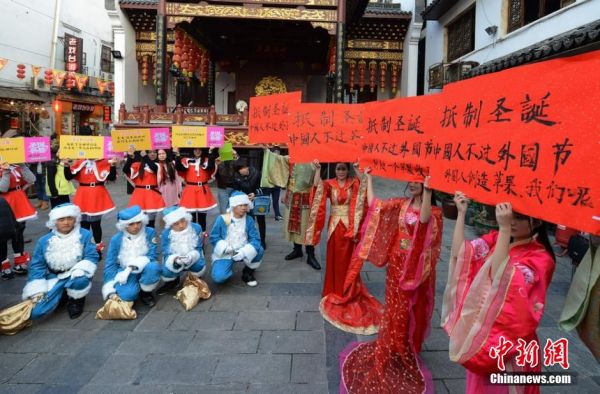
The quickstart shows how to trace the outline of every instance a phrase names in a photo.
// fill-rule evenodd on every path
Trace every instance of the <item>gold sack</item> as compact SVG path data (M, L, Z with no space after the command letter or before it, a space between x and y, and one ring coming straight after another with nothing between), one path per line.
M210 298L211 294L210 290L207 284L202 280L189 273L185 280L182 288L176 294L175 298L178 299L187 312L192 309L198 304L200 299L206 299Z
M31 319L31 315L35 302L30 299L26 300L13 306L0 311L0 333L6 335L13 335L32 324Z
M137 312L132 308L133 302L129 302L121 300L118 296L114 296L113 298L109 298L105 303L103 307L98 310L95 316L95 319L100 320L133 320L137 318Z

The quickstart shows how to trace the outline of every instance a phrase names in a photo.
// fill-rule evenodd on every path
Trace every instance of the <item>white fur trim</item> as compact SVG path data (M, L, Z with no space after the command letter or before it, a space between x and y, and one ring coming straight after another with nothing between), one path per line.
M255 257L256 257L258 253L254 247L249 243L240 248L239 251L244 255L244 259L243 259L246 264L250 264Z
M127 266L129 266L133 267L132 272L133 273L140 274L143 270L145 267L150 261L147 256L139 256L130 261L127 262Z
M91 282L83 289L79 290L67 288L66 291L67 291L67 295L74 299L80 299L88 295L92 286Z
M199 272L189 271L193 276L198 277L202 277L204 274L206 270L206 264Z
M235 195L230 197L229 200L229 207L233 208L233 207L241 205L250 205L251 203L250 199L249 199L248 195L244 194L239 194L241 195Z
M170 282L175 280L180 277L178 276L174 277L170 278L171 277L165 277L161 275L161 280L166 283L166 282Z
M165 262L165 266L172 272L177 273L181 272L183 270L183 266L179 269L175 269L173 265L175 261L175 260L178 256L174 254L172 254L167 258Z
M103 299L106 300L111 294L115 294L116 292L115 286L117 282L115 281L117 280L111 280L103 285L102 290Z
M225 250L227 247L227 242L223 240L219 240L215 245L215 246L213 249L213 255L217 256L221 256L223 255Z
M46 225L49 229L54 229L57 220L62 218L71 217L75 218L78 224L80 222L81 216L81 212L80 208L76 205L71 204L66 206L60 206L52 209L49 214L49 219Z
M150 292L152 291L158 286L159 282L158 280L157 282L156 282L152 284L146 284L140 283L140 287L142 291L146 292Z
M119 220L116 224L117 229L120 231L124 231L128 224L140 222L145 226L148 224L149 220L148 216L142 211L141 213L127 220Z
M189 266L190 266L196 263L200 258L200 254L197 250L193 250L189 252L188 252L186 256L191 259L190 260Z
M88 260L81 260L81 261L75 264L71 270L72 271L76 269L80 269L83 270L88 278L92 278L94 275L96 271L97 267L97 265Z
M262 262L260 261L257 262L249 262L251 263L244 262L244 263L248 268L253 269L258 269Z
M115 208L114 206L106 210L98 212L89 212L85 211L81 212L83 214L81 215L94 216L100 216L115 210Z
M188 223L192 222L192 217L190 213L184 208L180 207L175 210L167 215L163 216L163 219L165 223L165 228L167 228L171 227L171 225L184 218L187 219Z
M26 283L25 287L23 288L22 299L25 300L35 295L42 293L46 293L48 290L48 285L46 279L36 279Z

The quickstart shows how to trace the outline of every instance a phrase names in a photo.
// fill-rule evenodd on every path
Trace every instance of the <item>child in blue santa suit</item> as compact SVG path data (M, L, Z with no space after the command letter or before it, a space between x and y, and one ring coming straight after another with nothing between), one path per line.
M218 217L211 231L209 239L213 246L212 263L212 280L216 283L222 283L228 280L233 274L233 266L235 262L241 262L245 264L242 275L242 280L249 286L253 287L258 285L253 273L260 265L264 251L261 245L261 240L252 218L245 213L253 206L247 194L240 192L233 192L229 200L229 212Z
M146 226L148 222L148 216L144 214L139 206L135 205L120 211L117 216L118 221L117 228L120 232L113 236L110 242L104 270L104 284L102 290L103 296L105 300L116 294L122 301L135 301L139 295L142 303L150 307L156 305L152 292L159 284L161 268L157 261L157 244L156 233L154 229Z
M177 287L180 281L180 276L182 272L187 271L196 277L200 277L204 274L205 268L205 260L203 254L203 231L199 224L192 222L192 216L184 207L172 206L163 211L163 219L165 223L165 228L161 235L161 246L163 257L163 263L161 277L165 284L156 292L159 294L164 294Z
M78 206L67 203L55 207L49 214L49 220L46 225L52 231L39 239L36 245L29 269L29 276L22 295L23 299L32 298L37 301L32 311L31 318L37 319L51 312L58 306L65 291L67 296L67 310L71 319L75 319L82 314L86 296L91 288L91 280L97 268L98 256L90 231L80 228L81 213Z

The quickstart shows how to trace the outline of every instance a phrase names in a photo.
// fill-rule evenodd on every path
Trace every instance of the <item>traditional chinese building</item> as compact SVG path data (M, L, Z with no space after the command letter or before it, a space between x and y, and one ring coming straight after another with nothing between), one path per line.
M245 121L243 111L251 96L277 92L301 91L305 102L363 102L416 94L417 50L421 24L414 24L414 2L392 3L369 2L365 0L242 0L212 1L120 0L107 7L113 23L115 48L123 58L115 60L115 102L127 104L120 111L120 123L140 126L158 123L222 124L227 126L229 136L234 129L239 135L238 144L245 140Z

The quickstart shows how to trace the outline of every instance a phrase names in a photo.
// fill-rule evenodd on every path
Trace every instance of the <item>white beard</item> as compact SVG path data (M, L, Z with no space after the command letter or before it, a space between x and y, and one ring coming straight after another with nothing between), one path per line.
M83 246L80 240L81 236L78 225L69 234L65 235L55 232L53 236L49 239L44 255L48 265L53 271L67 271L82 259L83 253Z
M196 248L198 244L199 238L193 229L189 222L186 229L179 232L171 231L169 236L170 244L170 253L179 256L183 256Z
M140 256L146 256L148 252L148 246L146 240L146 236L144 228L136 235L132 235L124 231L121 248L118 257L121 267L126 268L129 262L133 259Z
M232 218L229 226L228 227L226 242L231 246L234 251L238 251L242 247L248 243L248 238L246 232L246 217L244 214L244 217L240 219Z

